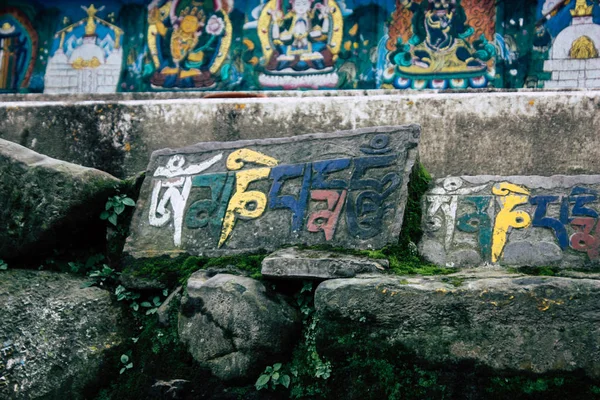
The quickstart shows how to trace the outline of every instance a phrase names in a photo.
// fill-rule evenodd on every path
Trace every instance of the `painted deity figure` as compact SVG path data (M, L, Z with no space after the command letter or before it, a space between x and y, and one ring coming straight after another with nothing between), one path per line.
M0 91L18 91L20 87L20 82L24 77L30 62L28 55L30 53L27 32L15 23L8 22L8 17L12 17L12 15L0 16L0 20L3 16L6 20L0 24Z
M262 45L265 58L264 73L259 79L263 86L288 88L309 87L331 87L336 85L338 79L337 74L333 73L336 56L340 49L343 26L342 14L336 2L332 0L289 0L288 4L279 0L272 0L262 10L258 25L258 34ZM280 78L269 78L274 75ZM311 79L306 77L312 75Z
M487 41L484 35L471 43L467 39L473 35L474 29L468 24L467 15L460 0L423 0L419 3L412 0L401 0L401 5L412 13L412 36L406 44L399 37L396 51L390 54L390 62L396 66L394 86L398 88L411 88L419 89L428 87L435 89L450 87L460 88L469 86L482 88L493 75L488 73L487 62L495 56L495 47Z
M153 65L153 72L150 81L154 88L208 89L215 86L215 77L226 58L231 42L232 28L226 11L222 6L220 1L215 1L213 8L205 7L200 2L181 0L165 1L153 0L148 7L148 46Z
M318 3L313 10L312 6L313 0L292 0L292 9L284 15L281 9L277 9L271 12L271 17L273 21L271 28L272 37L277 49L267 65L267 69L280 71L289 68L298 71L304 71L310 68L320 70L333 67L333 55L324 42L328 39L322 32L329 32L329 6ZM321 26L313 22L316 18L322 22Z

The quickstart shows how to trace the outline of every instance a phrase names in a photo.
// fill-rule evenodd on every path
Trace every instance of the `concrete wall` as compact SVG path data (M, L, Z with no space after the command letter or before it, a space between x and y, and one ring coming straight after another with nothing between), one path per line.
M381 125L416 123L422 124L421 160L434 176L487 174L512 175L600 174L600 91L542 91L443 93L412 93L388 91L340 92L265 93L267 97L227 98L202 98L200 94L190 94L132 95L69 97L34 95L0 95L0 138L11 140L53 157L105 170L122 178L145 169L151 151L167 147L177 148L203 141L227 141L255 138L281 137Z

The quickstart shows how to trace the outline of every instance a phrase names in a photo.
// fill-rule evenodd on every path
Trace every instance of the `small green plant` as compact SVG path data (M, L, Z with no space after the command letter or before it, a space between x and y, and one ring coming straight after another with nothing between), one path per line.
M69 262L67 263L70 272L75 274L82 273L87 273L93 270L98 267L98 264L105 260L105 255L98 253L100 254L94 254L89 257L88 258L85 263L77 261L73 262Z
M8 265L4 260L0 259L0 270L6 270L8 269Z
M162 303L159 296L154 296L151 302L149 301L145 301L141 303L141 307L147 308L146 315L150 315L156 313L158 309Z
M124 286L120 285L115 289L115 294L117 297L117 301L132 301L130 306L134 311L138 311L140 306L136 300L140 298L140 294L138 293L127 290Z
M122 364L122 368L120 370L120 374L123 374L126 370L134 368L133 367L133 363L131 362L129 362L129 356L125 355L127 354L122 354L120 358L121 364Z
M112 268L105 264L103 264L101 269L96 270L89 272L88 277L92 279L81 286L83 287L98 286L102 286L116 281L119 273Z
M125 210L126 206L135 207L135 201L123 194L110 197L107 201L105 205L105 209L100 215L101 220L107 220L115 226L117 226L118 216L122 214Z
M290 386L291 379L289 375L282 372L282 363L277 363L272 366L266 367L265 371L260 375L255 384L256 390L269 389L274 390L280 385L284 386L286 389Z

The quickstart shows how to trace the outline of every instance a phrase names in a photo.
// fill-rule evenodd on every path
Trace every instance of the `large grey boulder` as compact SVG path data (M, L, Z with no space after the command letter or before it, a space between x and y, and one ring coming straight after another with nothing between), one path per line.
M102 227L106 225L99 220L99 215L108 197L120 183L118 179L104 172L47 157L14 143L0 139L0 259L8 259L35 254L40 255L40 251L51 249L58 245L92 237L95 233L104 234Z
M120 308L112 304L109 292L95 287L79 288L85 280L67 274L10 269L0 272L0 388L0 398L21 399L45 398L50 399L84 399L82 391L85 385L95 380L103 359L103 353L121 341L116 327L121 316Z
M180 339L188 348L191 354L201 365L209 368L216 377L226 380L244 378L256 378L264 369L266 365L282 360L285 353L290 351L300 331L298 312L280 297L270 297L263 283L250 278L226 274L219 274L209 279L201 272L188 279L187 296L183 300L178 327Z
M318 286L315 296L315 304L321 327L332 333L338 329L366 331L370 341L384 347L404 348L422 360L434 363L442 363L468 361L497 370L508 370L538 373L583 370L589 377L600 378L600 280L552 277L511 276L499 273L490 276L465 275L454 277L413 278L387 277L368 279L342 279L325 281ZM319 341L321 349L327 349L329 341L337 341L335 337L321 334Z

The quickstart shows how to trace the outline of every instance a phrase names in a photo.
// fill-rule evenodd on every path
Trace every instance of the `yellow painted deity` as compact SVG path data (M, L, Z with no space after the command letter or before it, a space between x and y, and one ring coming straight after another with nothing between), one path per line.
M154 73L151 78L151 84L156 88L181 88L185 89L204 88L212 88L215 84L215 75L220 69L226 57L231 44L232 28L227 12L223 9L220 1L214 1L212 7L193 0L178 0L168 1L154 0L148 7L148 45L154 68Z

